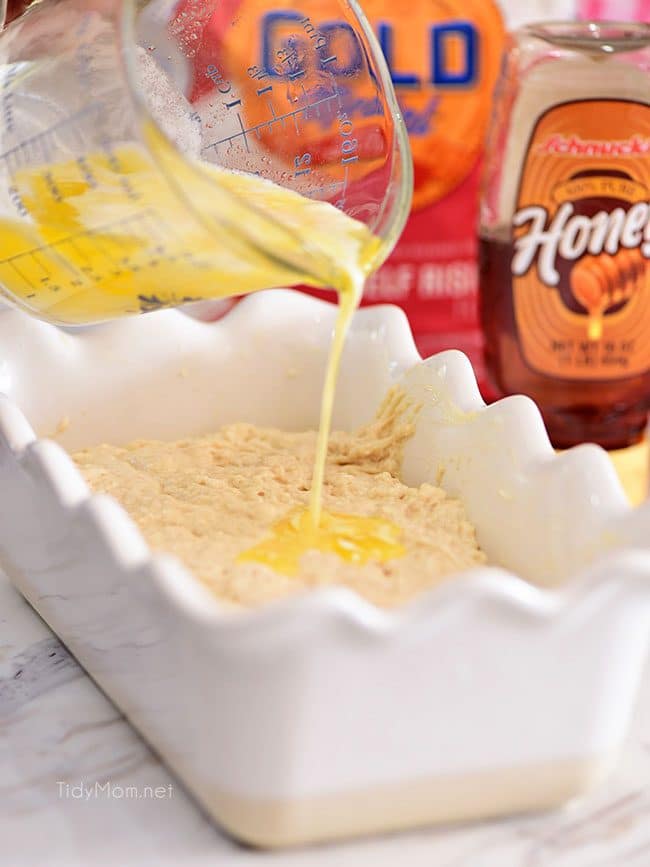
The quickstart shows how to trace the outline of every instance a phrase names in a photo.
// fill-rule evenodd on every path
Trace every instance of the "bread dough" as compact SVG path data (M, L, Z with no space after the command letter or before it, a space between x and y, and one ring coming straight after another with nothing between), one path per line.
M401 527L406 555L383 563L371 562L361 566L345 562L336 555L310 551L302 557L299 576L286 577L256 562L236 563L237 555L261 542L271 527L294 510L308 507L316 437L315 432L292 433L233 423L211 435L174 442L138 441L123 448L102 444L73 456L92 490L117 498L140 528L151 549L175 555L223 601L242 606L259 605L307 588L333 584L347 586L377 606L392 607L404 603L449 575L485 563L485 557L478 546L474 529L467 519L463 504L431 484L408 488L398 478L404 445L414 432L415 412L401 392L391 390L374 421L354 433L335 432L330 440L323 506L328 512L381 517Z

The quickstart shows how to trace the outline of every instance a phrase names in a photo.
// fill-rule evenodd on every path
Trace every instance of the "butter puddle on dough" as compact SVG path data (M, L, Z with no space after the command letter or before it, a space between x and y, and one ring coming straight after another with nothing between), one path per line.
M323 512L322 505L328 447L336 386L344 344L356 305L356 295L352 292L340 294L340 304L323 393L309 510L291 515L274 526L270 535L264 540L241 554L237 562L257 562L285 575L294 576L298 573L302 556L310 550L335 554L346 562L362 565L371 560L381 563L403 556L407 551L400 542L402 533L400 528L387 520L371 517ZM380 413L392 404L389 394L388 402L382 405ZM406 402L398 400L404 412Z
M334 554L348 563L364 565L370 561L385 562L405 555L406 549L401 542L402 530L388 520L374 517L364 517L324 512L315 526L310 512L297 512L273 526L270 537L238 556L237 563L257 562L291 578L299 573L301 557L309 551Z

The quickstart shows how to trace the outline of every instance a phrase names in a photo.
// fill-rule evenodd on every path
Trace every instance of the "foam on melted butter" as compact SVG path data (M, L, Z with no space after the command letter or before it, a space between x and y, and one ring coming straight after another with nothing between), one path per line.
M296 574L302 554L313 549L334 553L349 562L385 561L403 555L399 528L382 519L322 513L321 501L336 385L345 339L366 278L381 256L381 241L363 225L326 202L313 200L254 175L243 174L182 157L152 127L143 131L150 149L130 144L55 164L32 167L14 173L12 195L24 218L0 216L0 245L11 257L0 261L0 285L13 299L51 321L68 324L88 323L191 301L245 294L268 287L304 283L338 290L340 307L326 376L309 511L288 517L273 528L269 538L240 556L242 560L255 560L287 575Z

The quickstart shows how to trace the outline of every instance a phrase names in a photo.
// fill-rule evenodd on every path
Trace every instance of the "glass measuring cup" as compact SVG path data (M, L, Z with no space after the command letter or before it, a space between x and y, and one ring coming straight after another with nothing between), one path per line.
M264 0L43 0L0 34L0 294L44 319L65 324L85 323L210 298L226 297L276 285L341 285L341 272L355 259L366 272L379 266L401 232L409 209L412 178L408 141L382 54L364 16L352 0L289 0L279 9Z

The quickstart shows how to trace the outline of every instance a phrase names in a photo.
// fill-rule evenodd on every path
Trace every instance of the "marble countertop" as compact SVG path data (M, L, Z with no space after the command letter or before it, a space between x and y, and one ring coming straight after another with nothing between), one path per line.
M623 867L650 866L650 665L628 743L614 778L588 798L560 812L474 826L429 831L296 852L264 854L237 846L212 826L181 787L0 572L0 867L103 867L144 867L148 864L190 867L266 867L393 867L397 862L413 867Z

